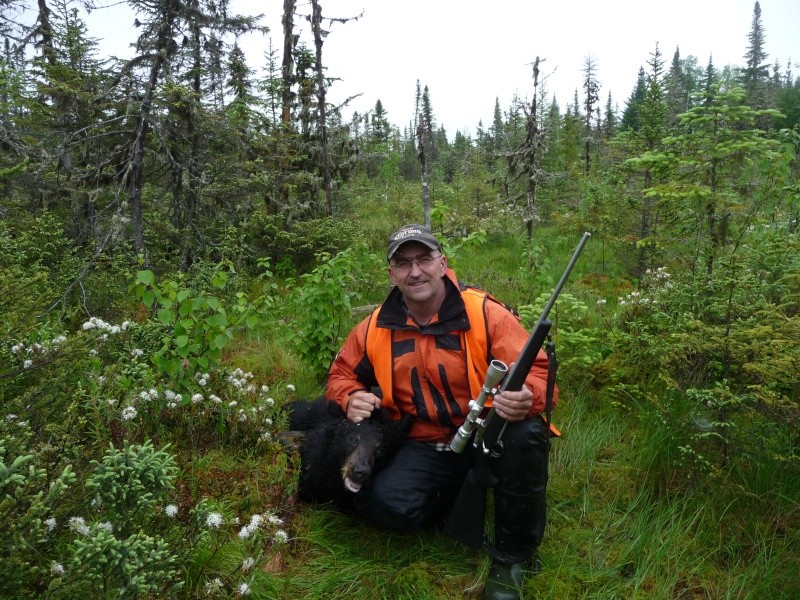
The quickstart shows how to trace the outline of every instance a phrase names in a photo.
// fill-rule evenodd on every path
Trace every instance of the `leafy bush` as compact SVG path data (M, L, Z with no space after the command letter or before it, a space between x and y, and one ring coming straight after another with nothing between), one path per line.
M290 339L305 362L322 378L353 324L351 313L354 299L364 297L361 292L370 281L383 280L383 275L370 277L370 272L377 272L377 265L381 263L377 256L361 248L344 250L335 256L325 253L318 253L319 265L309 273L301 275L300 284L295 287L291 297L295 310L296 324L290 334Z
M252 302L243 291L237 293L232 303L227 303L224 294L228 279L228 274L223 265L217 265L211 276L211 284L220 294L200 292L178 279L166 279L157 286L154 274L148 270L137 273L133 290L139 300L149 309L155 312L158 321L165 329L161 347L152 356L152 361L160 371L179 383L189 380L200 370L216 367L224 349L232 338L237 327L254 328L271 302L269 296L261 296Z

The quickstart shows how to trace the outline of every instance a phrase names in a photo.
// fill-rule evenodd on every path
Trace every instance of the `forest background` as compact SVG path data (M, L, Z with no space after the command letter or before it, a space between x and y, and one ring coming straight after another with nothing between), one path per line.
M2 0L0 80L0 291L4 302L0 330L0 512L7 530L0 541L0 593L5 597L223 597L474 598L488 561L434 532L402 535L372 530L332 510L296 503L296 457L279 443L285 401L319 394L326 369L346 333L387 291L383 253L387 234L400 222L430 222L462 279L482 286L518 308L527 327L533 324L583 230L593 237L554 313L562 393L557 418L565 434L553 451L550 530L542 550L546 571L526 585L530 598L796 598L800 521L800 315L798 147L800 143L800 82L789 65L768 64L760 5L756 2L741 65L721 67L675 52L670 62L655 43L621 113L598 96L597 65L588 57L574 98L563 109L545 93L539 61L532 60L529 98L495 109L491 124L449 137L436 123L431 90L417 83L415 119L401 126L389 122L381 103L349 120L325 97L337 73L325 62L323 40L331 24L316 1L301 7L284 0L281 48L267 52L265 77L253 77L235 35L260 28L256 18L233 15L225 1L130 1L140 31L135 56L121 62L101 57L73 1L38 0L35 24L16 23L17 0ZM301 18L311 24L308 40L296 33Z

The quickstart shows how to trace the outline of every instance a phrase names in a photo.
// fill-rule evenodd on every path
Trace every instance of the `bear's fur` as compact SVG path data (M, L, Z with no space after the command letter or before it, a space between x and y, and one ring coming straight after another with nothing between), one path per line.
M399 420L392 420L384 409L375 409L371 418L357 424L348 420L338 403L321 398L312 402L298 401L289 405L289 424L291 430L304 432L300 448L301 467L299 485L300 499L317 502L333 502L341 508L347 510L353 510L356 495L369 481L373 473L385 466L406 437L412 422L412 417L408 415Z

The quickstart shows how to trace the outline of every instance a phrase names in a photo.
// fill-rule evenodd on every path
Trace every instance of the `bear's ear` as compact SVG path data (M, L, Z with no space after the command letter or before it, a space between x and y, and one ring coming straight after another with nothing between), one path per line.
M346 418L346 413L338 403L329 399L327 409L329 414L334 417L339 418Z

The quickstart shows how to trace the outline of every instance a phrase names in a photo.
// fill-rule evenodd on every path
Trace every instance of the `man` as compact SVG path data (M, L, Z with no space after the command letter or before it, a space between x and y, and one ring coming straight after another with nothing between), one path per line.
M416 417L408 438L386 469L377 474L357 502L362 515L379 524L401 530L444 521L474 460L474 447L457 454L448 445L469 411L469 400L478 396L491 359L514 362L529 335L508 309L484 292L461 285L447 263L439 243L428 227L412 224L401 227L388 238L388 275L394 286L384 303L352 330L330 369L325 395L339 403L353 423L366 419L381 405L396 417L406 413ZM541 351L521 390L498 393L492 400L497 414L509 422L503 438L506 450L494 465L500 481L494 491L495 519L493 563L484 591L486 599L519 599L524 570L540 568L536 550L544 534L549 435L549 429L541 416L545 409L547 358Z

